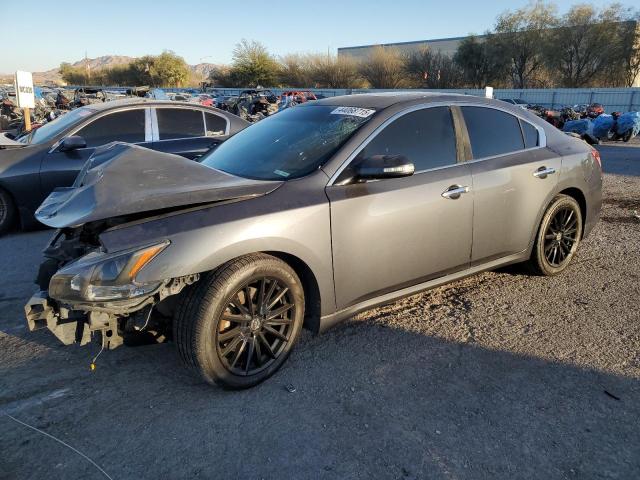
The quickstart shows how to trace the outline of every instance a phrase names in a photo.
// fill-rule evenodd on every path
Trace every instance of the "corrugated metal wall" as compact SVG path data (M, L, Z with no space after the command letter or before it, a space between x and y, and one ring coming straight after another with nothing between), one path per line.
M596 102L604 105L607 112L618 111L640 111L640 88L605 88L600 89L494 89L494 97L499 99L512 98L518 98L532 104L540 105L551 108L558 108L564 106L571 106L583 103L587 104ZM354 93L371 93L397 90L365 89L312 89L300 88L300 90L308 90L328 96L346 95ZM477 89L449 89L447 90L406 90L410 91L444 92L483 96L484 90ZM228 95L238 94L242 89L232 88L219 88L215 90ZM280 94L283 89L271 89L275 94ZM296 89L284 89L286 90L298 90Z

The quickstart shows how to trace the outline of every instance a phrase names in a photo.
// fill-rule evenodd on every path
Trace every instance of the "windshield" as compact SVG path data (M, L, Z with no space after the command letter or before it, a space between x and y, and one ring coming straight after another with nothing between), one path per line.
M44 143L52 139L60 133L64 131L69 127L79 122L83 119L95 113L95 110L86 107L82 107L65 114L45 124L33 131L29 134L19 138L18 141L23 143L36 144Z
M296 178L309 174L327 161L344 142L353 135L355 131L371 118L374 110L361 108L316 105L290 108L263 120L241 131L223 143L216 149L204 156L201 162L207 166L241 177L263 180L279 180Z

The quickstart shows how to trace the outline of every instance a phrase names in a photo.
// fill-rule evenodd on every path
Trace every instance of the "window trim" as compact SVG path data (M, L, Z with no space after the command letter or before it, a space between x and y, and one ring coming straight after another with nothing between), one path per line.
M450 102L430 102L411 106L401 111L394 114L386 120L380 125L359 145L354 150L332 176L328 182L327 187L333 186L342 173L365 147L385 129L390 124L396 120L408 114L416 111L430 108L443 107L449 108L453 128L456 141L456 164L448 165L415 171L413 175L454 167L466 162L461 160L460 153L458 150L458 137L457 124L452 107L454 104Z
M467 102L451 103L459 107L464 107L468 106L472 107L487 108L498 110L513 116L519 120L519 126L523 141L523 145L525 145L524 136L520 122L522 121L526 122L535 128L538 132L538 145L534 147L522 149L495 155L478 158L473 158L473 149L471 145L471 151L472 159L464 163L474 163L517 154L524 152L529 152L537 149L546 148L546 135L543 128L536 125L531 122L523 116L496 105L482 104ZM463 112L461 110L462 121L464 122L467 138L470 145L470 138L468 134L468 130Z
M218 137L207 137L206 135L207 127L205 114L208 113L212 114L224 120L226 125L223 136L228 136L230 129L230 121L226 116L220 115L216 112L212 111L207 111L201 108L194 108L183 105L158 105L151 107L152 133L153 142L155 143L180 140L190 140L196 138L220 138ZM200 111L202 115L203 129L203 134L199 137L186 137L166 139L160 139L159 128L157 113L157 108L170 109L180 109L192 111Z
M145 125L144 140L141 142L129 142L134 145L139 145L145 143L150 143L149 137L149 133L147 129L149 125L148 120L148 114L149 107L145 106L141 108L138 106L124 106L126 107L117 108L103 112L99 112L87 119L87 121L71 129L66 133L57 141L55 142L47 153L50 154L55 153L64 139L77 134L80 130L93 123L99 119L109 115L134 110L144 110L145 118ZM88 149L94 149L100 147L85 147L76 149L80 151Z

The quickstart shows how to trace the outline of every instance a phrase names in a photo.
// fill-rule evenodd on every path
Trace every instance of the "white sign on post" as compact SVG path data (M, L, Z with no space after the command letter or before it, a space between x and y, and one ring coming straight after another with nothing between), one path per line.
M33 81L31 72L20 71L16 71L15 78L15 85L17 104L19 108L35 108L35 103Z

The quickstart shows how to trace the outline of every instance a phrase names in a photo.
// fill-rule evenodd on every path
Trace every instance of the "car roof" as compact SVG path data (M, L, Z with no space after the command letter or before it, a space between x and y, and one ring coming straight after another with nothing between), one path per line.
M184 102L168 100L160 100L148 98L127 98L99 103L94 103L87 106L90 109L98 112L100 111L104 111L125 106L134 106L138 105L147 107L152 106L185 106L202 108L203 106L197 103L189 102Z
M247 126L250 124L246 120L229 112L221 110L217 108L206 106L199 103L181 101L163 100L159 100L148 98L128 98L123 99L91 104L81 108L89 110L96 114L98 113L129 106L134 107L138 106L145 107L163 106L170 107L187 107L193 109L208 111L227 118L231 125L232 130L233 129L242 125Z
M433 102L442 101L451 97L479 98L476 97L454 94L434 92L380 92L378 93L373 93L346 95L325 98L312 102L316 105L341 106L348 106L365 108L382 109L399 104L413 102L417 100L421 100L426 103L433 101Z

